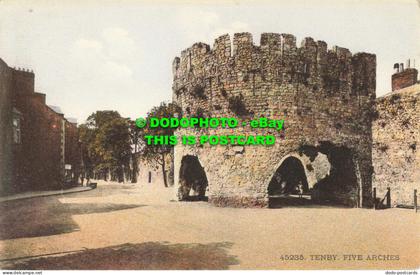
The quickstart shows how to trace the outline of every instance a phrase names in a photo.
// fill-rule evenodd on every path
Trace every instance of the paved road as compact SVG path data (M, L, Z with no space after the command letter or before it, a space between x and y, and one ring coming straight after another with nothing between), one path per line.
M270 209L248 209L218 208L203 202L171 202L173 189L154 185L110 184L101 183L96 190L80 193L0 203L0 268L51 269L265 269L354 268L412 269L419 266L420 256L420 215L408 210L397 209L378 211L373 210L317 207ZM343 254L363 254L363 261L345 261ZM331 254L337 255L335 260L325 261L310 255ZM283 255L303 255L304 260L285 260ZM395 255L387 259L379 258L367 260L367 255Z

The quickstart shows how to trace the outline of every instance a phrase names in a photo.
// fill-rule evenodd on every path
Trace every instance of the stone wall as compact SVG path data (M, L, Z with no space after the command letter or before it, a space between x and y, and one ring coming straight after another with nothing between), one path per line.
M351 54L349 50L335 46L329 50L325 42L306 38L302 41L301 46L297 48L295 36L288 34L264 33L261 37L260 47L254 44L250 33L236 33L232 44L229 35L224 35L216 39L213 48L203 43L197 43L182 52L180 58L176 57L173 63L173 101L181 106L184 116L225 117L236 117L241 121L248 121L254 118L265 117L275 119L285 119L283 132L266 129L252 129L247 126L234 129L179 129L176 135L196 135L205 134L226 135L230 134L241 135L276 135L277 141L273 147L251 146L185 146L181 144L175 146L174 161L175 185L179 185L179 175L182 159L186 155L196 155L208 178L208 200L219 205L250 206L266 206L268 201L267 189L270 181L284 159L293 155L298 157L304 164L308 157L302 148L306 146L313 149L314 154L309 158L314 162L318 154L332 152L325 145L349 148L349 156L354 162L354 173L357 177L357 185L351 191L339 192L331 191L331 196L353 206L358 204L363 196L363 205L369 206L371 202L371 177L372 171L371 148L371 120L375 95L376 63L375 55L365 53ZM306 164L305 172L308 178L323 174Z
M153 184L157 185L164 186L164 182L163 178L162 167L151 163L151 162L140 159L138 161L138 173L137 182L141 184ZM173 154L168 154L165 159L165 169L167 177L167 182L169 186L174 186L173 169ZM150 183L149 180L149 172L150 174Z
M413 205L413 190L416 189L420 191L420 105L420 83L391 93L377 99L376 106L378 117L373 124L373 159L374 169L373 186L377 188L377 197L383 199L389 186L391 193L391 201L393 206L400 205Z

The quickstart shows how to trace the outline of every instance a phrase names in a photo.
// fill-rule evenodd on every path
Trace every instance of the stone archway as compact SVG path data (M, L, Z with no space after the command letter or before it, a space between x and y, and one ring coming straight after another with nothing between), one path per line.
M351 149L341 146L332 146L332 145L326 148L320 148L327 154L332 167L329 175L315 184L312 193L312 198L315 202L325 204L339 205L351 207L356 207L360 205L360 191L361 187L359 170Z
M274 175L269 184L268 191L269 195L284 194L299 194L299 185L303 193L307 193L309 190L308 183L306 177L305 170L301 161L295 157L291 156L284 160Z
M304 199L303 196L307 197L310 193L310 189L305 168L301 160L294 156L287 156L281 163L272 177L268 186L269 207L275 207L275 205L283 203L291 204L303 203L307 198Z
M179 173L179 179L178 200L207 200L206 191L208 186L208 182L206 174L203 167L201 165L197 156L186 155L182 158Z
M321 204L345 206L354 207L360 205L361 187L361 182L357 160L354 156L352 150L344 146L338 146L328 142L324 142L317 146L302 146L298 153L291 153L282 158L278 166L272 176L267 188L268 194L269 207L275 207L284 205ZM299 181L301 182L301 190L298 194L296 186ZM271 202L275 202L275 206Z

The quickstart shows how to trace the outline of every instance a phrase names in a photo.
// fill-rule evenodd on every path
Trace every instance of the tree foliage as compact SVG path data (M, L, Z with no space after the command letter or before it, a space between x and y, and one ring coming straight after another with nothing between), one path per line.
M143 137L143 129L137 127L135 121L131 120L129 122L129 134L130 140L132 147L132 168L133 166L131 182L136 184L137 180L137 177L139 172L138 169L139 161L138 163L139 158L139 154L144 146Z
M149 165L162 168L164 184L168 186L166 175L165 162L166 157L172 153L172 146L168 145L146 145L144 136L148 135L159 136L170 136L174 134L174 129L157 127L158 128L150 128L148 124L145 128L138 128L133 120L121 117L117 111L97 111L90 115L85 123L79 126L79 134L82 145L82 155L86 177L106 178L109 174L112 180L117 180L120 182L124 180L124 174L129 174L133 183L137 182L138 168L138 159L140 158L149 163ZM170 118L176 115L181 116L181 108L175 104L162 102L159 106L153 107L147 114L147 122L151 118Z
M129 130L129 120L121 117L119 113L115 111L97 111L89 116L85 124L79 125L80 138L83 144L83 159L86 172L90 178L94 172L96 174L106 175L110 173L112 178L121 182L124 178L124 170L130 167L131 145Z
M171 154L173 147L170 145L147 145L147 146L143 144L141 152L140 157L144 160L155 166L160 166L162 170L164 183L165 187L168 186L166 174L165 163L165 159L168 154ZM154 107L148 112L147 117L147 122L152 118L168 118L177 116L181 117L181 108L174 103L167 103L163 102L158 106ZM148 125L143 129L142 133L143 137L142 141L144 142L144 136L148 135L155 136L170 136L174 134L174 128L164 128L160 127L152 128Z

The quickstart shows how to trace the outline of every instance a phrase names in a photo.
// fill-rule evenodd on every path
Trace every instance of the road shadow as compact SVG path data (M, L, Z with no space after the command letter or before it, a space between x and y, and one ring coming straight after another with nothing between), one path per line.
M148 242L137 244L127 243L125 244L96 249L87 249L82 252L78 252L61 256L45 257L20 261L5 266L5 269L46 270L218 270L229 269L230 266L240 264L236 256L229 255L228 250L234 245L229 242L202 244L193 243L189 244L170 244L166 242Z
M269 199L269 203L268 207L273 209L284 208L352 208L352 207L341 204L336 203L331 201L315 202L310 199L306 198L293 197L287 196L283 196L281 197L270 197Z
M47 236L73 232L79 230L77 223L72 218L73 215L79 215L97 213L103 213L140 207L145 205L131 204L88 203L62 203L55 197L45 197L43 198L38 198L12 201L0 203L0 240L4 240L29 237L34 237Z
M206 196L188 196L188 197L183 200L183 201L190 202L194 202L201 201L208 202L208 197Z

